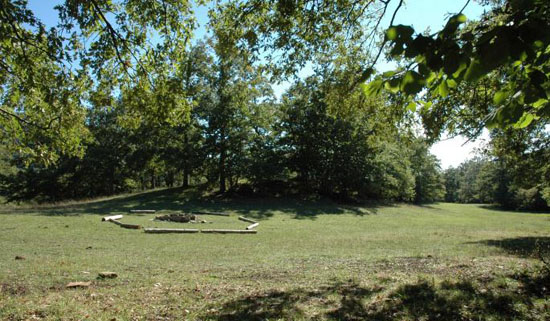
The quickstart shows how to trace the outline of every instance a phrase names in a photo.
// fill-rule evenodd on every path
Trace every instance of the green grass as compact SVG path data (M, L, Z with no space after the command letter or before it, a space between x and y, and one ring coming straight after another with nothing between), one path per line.
M409 320L414 319L546 319L550 317L548 296L549 280L540 270L541 263L532 257L536 247L550 244L550 214L507 212L476 205L440 204L429 206L396 205L392 206L346 206L324 200L308 201L293 199L223 199L202 196L199 191L171 189L94 201L33 207L6 207L0 212L0 320L48 319L79 320L155 320L210 319L214 320L341 319ZM113 224L100 221L102 216L124 213L122 222L140 224L145 227L222 228L244 228L248 223L236 220L239 214L258 219L260 226L256 235L174 234L155 235L121 228ZM133 209L156 209L162 214L176 211L205 210L230 212L232 217L202 216L213 223L187 224L150 221L156 214L139 215L127 213ZM72 281L93 281L88 289L66 289L65 284ZM107 280L95 279L100 271L115 271L119 278ZM14 260L19 254L26 260Z

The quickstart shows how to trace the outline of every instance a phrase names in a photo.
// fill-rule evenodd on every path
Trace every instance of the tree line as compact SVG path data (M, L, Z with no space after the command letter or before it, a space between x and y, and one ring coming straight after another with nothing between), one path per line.
M91 197L165 186L188 186L192 184L204 184L221 192L261 193L265 195L311 193L342 199L365 198L388 200L425 202L440 199L443 194L443 180L437 159L430 154L427 140L409 128L416 122L412 113L396 113L389 96L369 97L359 87L347 95L346 101L333 102L333 81L327 80L338 75L316 75L297 81L285 92L280 100L275 99L268 79L263 76L261 68L250 66L241 58L216 56L216 44L214 40L207 43L199 43L191 48L183 71L188 95L185 99L193 106L189 115L179 120L161 121L140 115L129 115L129 105L146 103L148 108L161 108L165 97L155 98L131 88L112 99L99 87L90 94L91 105L87 110L85 125L88 133L82 157L61 155L55 164L46 164L4 152L4 164L12 170L2 173L2 192L10 200L58 201L63 199ZM336 116L330 111L333 103L345 104L346 112Z
M343 199L372 199L423 203L444 199L463 202L490 202L513 208L543 208L548 198L547 147L550 76L549 3L541 0L509 1L481 1L488 10L479 20L468 20L459 9L436 33L420 33L396 20L403 0L373 1L230 1L212 4L209 12L208 37L200 42L192 37L197 24L194 12L197 4L186 0L68 0L56 7L59 17L56 27L46 27L22 0L0 0L0 119L1 193L11 200L55 201L70 198L91 197L162 186L204 184L219 191L275 194L312 193ZM444 133L476 138L484 127L491 130L491 141L481 159L444 173L428 147ZM289 80L292 84L278 100L273 94L272 83ZM380 58L396 61L396 70L380 72L375 69ZM295 77L308 64L313 71L310 77Z

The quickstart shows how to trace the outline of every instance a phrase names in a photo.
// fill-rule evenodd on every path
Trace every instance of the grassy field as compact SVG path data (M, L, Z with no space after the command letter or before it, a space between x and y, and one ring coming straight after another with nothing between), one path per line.
M532 256L538 247L547 248L550 243L550 214L499 211L479 205L438 204L427 206L398 205L390 206L349 206L326 201L306 201L294 199L222 199L201 196L198 191L173 189L87 202L37 207L6 207L0 210L0 320L268 320L305 319L328 320L548 320L550 316L550 283L541 261ZM237 220L238 214L256 218L260 223L256 235L166 234L146 234L142 231L122 229L111 223L101 222L101 217L111 214L124 214L123 222L140 224L146 227L243 228L248 224ZM203 216L209 223L197 225L151 221L155 214L140 215L127 213L129 209L155 209L164 212L196 210L228 211L231 217ZM93 281L89 288L67 289L64 285L74 281ZM118 272L118 278L105 280L96 278L100 271Z

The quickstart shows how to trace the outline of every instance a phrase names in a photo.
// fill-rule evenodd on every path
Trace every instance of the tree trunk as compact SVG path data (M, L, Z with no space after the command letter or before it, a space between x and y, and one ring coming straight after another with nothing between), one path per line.
M226 155L225 154L225 150L222 150L220 157L219 172L220 170L219 181L220 187L219 189L220 193L225 193L226 191L226 186L225 159Z
M226 191L226 158L225 137L225 130L223 127L220 134L221 138L220 149L219 170L219 178L220 190L219 188L220 193L225 193Z
M190 173L189 164L189 160L191 156L189 150L189 140L188 135L189 134L185 133L184 138L184 144L186 152L185 153L184 165L183 174L183 182L182 186L185 188L189 188L189 179Z
M175 175L174 171L170 170L167 174L165 178L165 182L168 187L174 187Z
M187 164L183 165L185 166L183 170L183 181L182 185L184 188L188 188L189 186L189 172Z

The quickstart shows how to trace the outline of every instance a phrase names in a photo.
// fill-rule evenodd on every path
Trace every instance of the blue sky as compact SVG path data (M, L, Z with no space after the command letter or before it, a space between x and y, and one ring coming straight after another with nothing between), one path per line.
M404 2L406 3L397 14L395 23L399 24L412 25L418 33L429 28L434 31L441 28L450 14L457 13L465 4L466 0L412 0ZM447 168L450 166L457 166L466 159L473 157L473 151L483 144L483 138L487 140L488 134L484 132L482 139L464 144L467 140L462 137L444 140L434 145L431 150L441 161L442 168ZM48 26L55 26L58 20L57 11L54 10L54 6L62 2L62 0L29 0L29 7L35 14L40 19ZM196 38L200 39L205 36L205 27L208 17L206 7L201 7L196 11L198 21L201 26L196 32ZM475 19L483 13L484 8L472 0L463 12L469 19ZM278 96L290 85L288 83L285 83L274 86L275 91ZM376 67L380 70L390 69L392 65L383 62ZM393 7L389 8L387 12L392 12L398 1L393 1ZM389 25L389 15L384 25Z

